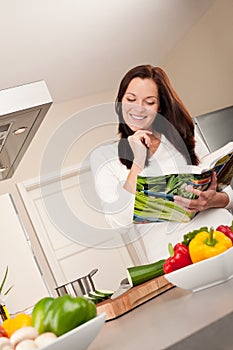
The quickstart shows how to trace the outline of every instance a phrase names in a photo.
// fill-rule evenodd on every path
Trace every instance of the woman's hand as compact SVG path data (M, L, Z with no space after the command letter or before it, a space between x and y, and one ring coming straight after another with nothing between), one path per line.
M151 141L150 135L152 135L152 132L147 130L138 130L132 135L128 137L128 140L131 148L134 155L134 161L141 170L144 168L147 152L147 148L149 148L150 147L152 142Z
M151 147L151 142L150 135L153 133L147 130L138 130L132 135L128 137L128 140L131 148L134 155L134 160L131 168L127 177L126 181L124 185L124 189L134 194L136 193L136 187L137 177L144 168L147 152L147 148Z
M199 197L196 199L192 199L192 200L182 197L178 196L174 196L174 202L180 205L190 212L197 212L205 210L209 208L216 207L225 207L228 203L229 199L226 193L222 192L217 192L217 179L215 171L212 175L212 179L211 184L207 190L203 191L196 189L191 186L187 186L186 189L189 192L193 193Z

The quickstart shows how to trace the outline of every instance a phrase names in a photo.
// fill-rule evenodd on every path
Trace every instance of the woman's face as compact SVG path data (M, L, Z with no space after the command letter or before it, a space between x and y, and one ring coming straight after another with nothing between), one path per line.
M126 124L134 131L142 129L147 130L152 130L152 125L159 109L159 101L158 88L155 82L151 79L146 78L144 79L137 77L131 80L122 99L122 107L123 117Z

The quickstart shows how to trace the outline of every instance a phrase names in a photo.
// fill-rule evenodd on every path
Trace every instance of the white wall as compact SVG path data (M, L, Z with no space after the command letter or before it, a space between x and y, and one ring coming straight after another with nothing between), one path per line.
M233 0L217 0L210 9L200 20L170 54L164 62L163 66L168 73L171 80L179 94L193 116L202 114L228 106L233 105L233 39Z

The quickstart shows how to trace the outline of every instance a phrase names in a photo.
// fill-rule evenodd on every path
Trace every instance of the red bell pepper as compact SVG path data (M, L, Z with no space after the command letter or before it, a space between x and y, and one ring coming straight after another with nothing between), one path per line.
M0 327L0 337L4 337L8 338L8 335L5 329L1 326Z
M232 240L233 243L233 220L231 226L223 225L218 226L216 229L216 231L219 231L223 233Z
M163 267L164 271L164 273L169 273L176 270L189 265L192 264L191 257L190 259L189 249L186 245L182 243L178 243L173 247L171 243L169 243L168 248L170 255L170 256L165 262Z

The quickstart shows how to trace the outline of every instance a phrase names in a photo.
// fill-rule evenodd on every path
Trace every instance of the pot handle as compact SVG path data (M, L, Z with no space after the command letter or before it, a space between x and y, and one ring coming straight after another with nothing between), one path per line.
M98 272L98 269L96 268L92 270L88 275L90 277L91 277L96 273Z

